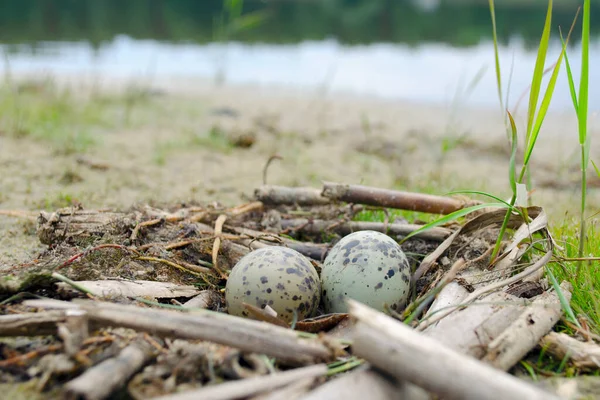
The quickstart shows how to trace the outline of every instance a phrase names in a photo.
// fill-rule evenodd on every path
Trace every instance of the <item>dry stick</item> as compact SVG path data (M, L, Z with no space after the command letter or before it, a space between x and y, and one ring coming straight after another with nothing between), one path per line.
M33 336L54 335L57 331L57 323L61 323L66 321L66 316L64 311L51 311L42 313L30 313L7 315L0 316L0 337L19 336Z
M217 271L222 278L226 279L227 275L219 269L218 262L218 255L220 247L221 241L221 237L223 226L227 218L227 216L222 213L217 219L215 223L215 239L212 250L212 260L214 269Z
M142 227L146 227L156 225L161 223L166 220L162 218L158 218L146 221L136 224L130 236L130 241L134 241L136 240L140 230Z
M289 187L270 185L265 185L255 189L254 194L255 198L266 204L273 205L293 205L308 206L325 205L330 203L329 199L321 195L321 190L308 187Z
M148 309L130 305L125 305L94 301L65 302L50 300L29 300L22 304L34 307L57 308L81 308L87 312L91 321L103 326L120 326L161 336L195 340L206 340L247 351L265 354L293 364L306 364L331 358L330 349L317 340L299 338L296 332L269 324L206 310L197 310L192 314L164 310Z
M353 232L365 230L371 230L393 235L405 236L421 228L423 225L412 224L394 223L390 224L375 222L365 222L357 221L336 223L334 226L331 221L302 219L293 219L291 220L282 220L281 225L284 230L299 231L305 232L311 234L319 234L326 231L330 231L338 233L345 236ZM415 235L415 238L419 238L424 240L437 241L441 242L453 232L449 229L438 227L434 227Z
M300 399L303 400L327 400L334 399L357 400L369 399L370 400L429 400L429 395L416 386L389 378L371 369L361 369L333 379L315 389Z
M0 210L0 215L8 216L13 217L20 218L24 218L28 219L32 221L36 221L37 217L25 211L17 210Z
M527 301L502 292L495 292L479 300L468 307L449 316L425 330L424 334L462 353L480 359L486 355L487 347L491 342L502 334L510 324L520 316L527 305Z
M423 330L429 326L450 314L459 308L467 305L473 302L480 296L493 291L497 289L521 280L526 277L534 273L541 268L546 265L552 256L552 252L550 249L543 257L527 268L518 274L504 280L499 281L478 289L471 293L463 302L463 303L455 307L439 313L435 315L431 318L422 322L416 329Z
M45 354L61 350L63 346L62 344L57 344L53 345L50 345L46 347L39 349L34 350L25 354L24 354L3 360L0 360L0 368L5 368L12 365L22 363Z
M270 165L274 160L283 160L283 157L277 154L273 154L275 155L270 156L265 165L263 169L263 185L266 185L267 183L267 172Z
M463 201L448 197L409 192L397 191L359 185L351 185L328 182L324 182L323 187L322 196L326 197L332 200L358 204L362 204L388 208L402 209L421 212L439 214L449 214L470 205L479 204L479 202L472 201L468 203Z
M155 356L153 348L147 343L141 340L131 344L122 350L117 357L106 360L91 368L65 385L65 399L69 400L82 399L88 400L105 399L112 393L125 385L129 378L139 370Z
M558 295L554 290L540 295L504 332L489 344L487 355L482 359L498 369L507 370L514 366L530 351L535 347L541 338L549 332L560 318L563 312ZM563 282L561 289L568 303L571 297L569 282Z
M197 287L189 285L180 285L168 282L162 282L142 280L129 281L127 280L102 280L98 281L75 281L79 288L74 288L67 283L56 283L60 292L70 292L83 289L96 295L104 297L110 296L129 297L145 297L162 298L189 297L197 295L200 291Z
M558 400L559 398L517 378L449 348L435 340L413 330L404 324L355 301L348 300L350 315L357 320L354 335L353 350L355 354L400 380L405 380L437 394L446 399L467 399L486 400L507 399Z
M270 375L251 378L210 386L203 388L182 393L158 397L154 400L226 400L244 398L260 393L275 389L301 380L323 376L327 373L327 366L324 364L315 365L276 373Z
M233 217L239 216L253 211L257 211L262 210L264 206L262 202L258 201L255 201L250 203L238 206L228 210L228 214Z
M600 368L600 346L593 342L582 342L564 333L551 332L540 340L540 346L544 348L548 353L552 354L555 358L560 359L568 358L577 368Z

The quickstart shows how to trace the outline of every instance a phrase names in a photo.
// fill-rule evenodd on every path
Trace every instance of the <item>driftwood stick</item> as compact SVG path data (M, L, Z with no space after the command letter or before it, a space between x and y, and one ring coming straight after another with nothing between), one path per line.
M226 400L243 398L278 388L304 379L322 376L327 373L327 367L324 363L312 366L294 369L288 371L275 373L270 375L240 380L211 386L178 394L168 395L155 398L155 400L194 400L198 399L207 400Z
M421 228L421 225L413 224L392 223L388 224L376 222L363 222L359 221L353 222L333 223L333 221L300 219L293 219L291 220L282 220L281 225L283 229L300 231L310 234L318 234L329 231L337 233L344 236L356 231L369 230L377 231L391 235L405 236ZM435 227L420 233L413 237L422 239L441 242L452 233L449 229L439 227Z
M566 357L577 367L582 368L600 368L600 346L594 342L582 342L564 333L551 332L541 339L540 344L548 352L553 355L558 359L562 359Z
M327 198L322 196L320 190L308 187L289 187L270 185L265 185L255 189L254 197L265 204L274 205L293 205L308 206L325 205L331 201Z
M560 318L563 311L557 293L553 291L548 291L537 297L506 330L489 344L487 353L483 360L496 368L503 370L508 370L517 363L530 351L537 345L541 338L549 332ZM571 295L569 282L562 282L561 289L567 300L570 301Z
M405 380L432 392L446 399L468 399L487 400L506 399L559 400L557 397L517 378L449 348L436 340L428 337L389 317L358 302L350 300L348 302L351 316L357 320L354 335L353 350L355 354L400 380Z
M80 399L91 400L98 400L107 398L116 390L120 388L139 370L155 356L155 351L150 345L143 341L139 340L123 349L117 357L106 360L91 368L65 385L65 399L70 400Z
M57 333L57 324L65 322L67 317L65 311L51 311L40 313L30 313L6 315L0 316L0 337L27 336L34 336L53 335Z
M358 204L362 204L381 207L400 209L437 214L448 214L461 209L469 205L478 204L473 201L469 203L454 198L425 194L399 191L383 189L359 185L353 185L325 182L323 186L322 196L326 197L332 200Z
M333 379L315 389L300 399L303 400L325 400L334 399L357 400L367 399L372 400L429 400L429 396L422 389L410 384L397 381L393 378L387 377L374 370L369 368L355 371Z
M455 350L479 359L486 355L487 346L504 332L507 327L521 315L527 304L525 299L521 299L503 292L495 292L473 303L466 308L452 314L425 330L424 334ZM458 305L459 301L451 305Z
M294 331L266 323L206 310L195 310L193 314L172 311L143 308L135 306L93 301L66 302L41 300L28 300L23 303L28 306L54 308L59 307L68 308L79 308L87 312L91 321L103 326L120 326L150 333L165 337L206 340L240 349L245 351L265 354L291 364L308 364L331 358L330 350L318 340L302 339Z
M161 282L141 280L132 281L122 280L102 280L98 281L77 281L77 285L82 287L99 296L106 297L146 297L163 298L190 297L195 295L200 292L197 287L180 285L167 282ZM60 292L76 292L77 290L65 283L60 282L56 284Z
M451 281L445 286L441 290L426 313L424 317L428 317L437 312L447 307L460 304L469 294L468 290L460 284L455 281Z

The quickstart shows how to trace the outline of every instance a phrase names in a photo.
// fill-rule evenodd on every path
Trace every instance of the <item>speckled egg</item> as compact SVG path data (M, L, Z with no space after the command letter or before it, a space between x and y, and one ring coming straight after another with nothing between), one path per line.
M226 284L225 296L228 313L239 316L249 317L248 311L243 307L242 303L246 303L257 307L264 308L268 305L284 320L288 322L293 321L295 311L299 320L313 316L319 304L321 291L319 275L307 258L295 250L277 246L271 246L255 250L244 256L233 268Z
M404 305L409 295L410 283L410 266L407 258L397 242L385 234L374 231L359 231L348 235L341 239L330 251L324 262L321 273L322 295L326 312L333 313L347 312L345 299L350 298L374 308L383 311L386 304L393 310L397 310Z

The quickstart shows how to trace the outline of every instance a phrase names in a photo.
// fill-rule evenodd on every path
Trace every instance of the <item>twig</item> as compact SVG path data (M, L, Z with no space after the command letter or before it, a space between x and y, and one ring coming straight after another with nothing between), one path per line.
M134 374L150 360L155 357L155 353L150 345L144 341L140 340L128 346L121 351L117 357L106 360L87 370L83 374L72 380L65 385L65 398L69 400L80 399L103 399L108 397L112 393L123 386L129 379Z
M311 234L318 234L329 231L338 233L342 235L347 235L353 232L365 230L371 230L393 235L405 236L421 228L422 225L413 224L393 223L389 224L376 222L350 221L336 221L333 225L331 221L307 219L293 219L291 220L281 220L281 226L286 231L299 231ZM434 227L430 229L416 234L414 238L419 238L425 240L437 241L441 242L453 232L448 229L440 227Z
M559 398L511 375L498 370L475 359L457 352L393 319L358 302L349 299L348 303L351 316L357 320L354 335L353 348L354 354L365 359L373 365L385 371L400 380L405 380L433 392L442 397L452 399L471 399L486 400L507 399L558 400ZM410 356L410 362L406 361Z
M564 333L551 332L540 340L540 346L558 359L568 358L576 367L583 368L600 368L600 346L592 342L582 342Z
M221 241L221 237L223 226L228 216L221 214L217 219L215 223L215 239L212 250L212 257L213 267L219 274L223 279L227 279L227 275L219 268L218 263L218 255L220 247Z
M177 394L164 396L156 398L155 400L194 400L198 399L209 400L226 400L243 398L278 388L304 379L324 376L327 372L327 368L325 364L312 365L313 366L296 369L264 376L245 379L221 384Z
M540 296L499 336L489 344L487 353L483 360L496 368L504 370L508 370L516 364L530 351L535 347L542 337L548 333L560 318L562 314L562 310L559 298L555 291L545 293ZM569 284L566 282L561 285L561 289L569 302L571 296Z
M23 303L28 306L72 309L79 308L87 312L91 321L103 326L120 326L163 336L194 340L205 340L237 348L246 351L260 353L279 358L279 362L286 362L294 364L306 364L321 360L329 360L332 356L331 349L315 339L300 339L297 332L261 322L207 310L195 310L194 314L187 314L180 312L143 308L134 306L86 300L74 302L66 302L50 300L30 300Z
M46 347L39 349L17 356L4 360L0 360L0 368L5 368L12 365L22 363L45 354L61 350L63 346L60 344L56 344L54 345L50 345Z
M415 211L438 214L448 214L461 209L469 205L479 204L480 202L473 201L468 203L453 198L410 192L396 191L358 185L351 185L328 182L323 183L322 195L332 200L389 208L401 209Z
M25 211L17 210L0 210L0 215L9 216L11 217L22 218L28 219L32 221L36 221L37 217Z
M140 230L142 227L146 227L156 225L161 223L165 221L165 219L161 218L157 218L150 220L146 221L136 224L131 234L130 239L132 242L136 240Z
M28 313L9 315L0 315L0 337L23 336L52 335L56 334L57 329L56 324L66 321L66 314L62 311L52 311L41 313Z
M330 203L329 199L321 195L321 191L318 189L307 187L290 187L270 185L265 185L255 189L254 194L255 198L266 204L275 205L291 205L310 206L325 205Z
M263 184L266 185L267 183L267 172L270 165L274 160L284 160L282 159L284 158L279 155L275 154L275 155L270 156L265 165L263 169Z

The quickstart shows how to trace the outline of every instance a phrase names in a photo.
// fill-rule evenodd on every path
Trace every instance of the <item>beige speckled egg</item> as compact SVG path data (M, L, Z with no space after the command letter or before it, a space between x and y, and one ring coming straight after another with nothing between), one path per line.
M288 322L293 321L295 311L299 321L314 315L319 304L321 291L319 275L307 258L295 250L277 246L271 246L255 250L244 256L233 268L226 284L225 296L228 313L233 315L249 317L249 313L243 308L242 303L246 303L261 308L269 306L276 311L279 317Z
M344 237L331 249L324 262L321 273L322 293L325 311L338 313L347 312L345 299L350 298L384 312L386 303L392 310L398 310L407 300L410 288L410 266L407 258L397 242L385 234L374 231L358 231Z

